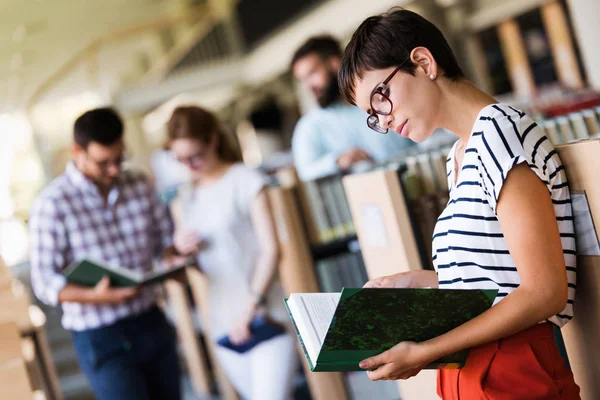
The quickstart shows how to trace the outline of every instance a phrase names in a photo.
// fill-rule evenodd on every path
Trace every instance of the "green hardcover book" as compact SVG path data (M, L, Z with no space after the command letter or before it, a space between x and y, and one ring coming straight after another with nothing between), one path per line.
M412 289L352 289L344 288L341 293L293 293L285 302L287 308L311 370L315 372L326 372L360 371L359 362L366 358L382 353L402 341L422 342L441 335L472 319L490 308L497 294L497 290ZM427 369L460 368L465 364L468 350L441 358L425 368Z
M111 286L118 287L131 287L159 283L169 278L173 275L184 269L186 265L176 267L165 270L152 271L145 274L141 272L128 270L124 268L97 261L93 261L89 259L83 259L72 263L65 269L64 274L69 282L85 286L94 286L105 276L109 276L111 281Z

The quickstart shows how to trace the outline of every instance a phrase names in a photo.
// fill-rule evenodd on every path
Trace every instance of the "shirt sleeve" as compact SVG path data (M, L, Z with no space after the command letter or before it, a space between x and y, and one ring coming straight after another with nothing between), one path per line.
M304 116L297 124L295 128L292 140L292 151L295 165L299 176L301 180L312 180L324 176L333 174L339 171L336 160L337 156L327 150L320 137L322 133L317 124Z
M66 284L66 279L61 272L67 264L66 255L68 243L64 221L59 214L56 206L52 200L41 200L35 205L30 215L29 225L30 245L30 255L31 281L33 290L37 298L47 305L54 306L58 305L58 297L60 292Z
M480 158L481 168L481 176L487 200L495 214L501 191L511 169L518 164L526 163L535 174L548 186L547 170L538 166L538 159L544 156L546 145L543 151L540 147L547 139L544 132L529 118L525 118L513 111L498 108L499 112L483 118L482 130L473 132L473 136L482 136L477 150Z
M262 189L268 185L268 179L265 175L258 171L244 166L240 166L239 183L237 186L237 201L240 212L249 212L252 204Z

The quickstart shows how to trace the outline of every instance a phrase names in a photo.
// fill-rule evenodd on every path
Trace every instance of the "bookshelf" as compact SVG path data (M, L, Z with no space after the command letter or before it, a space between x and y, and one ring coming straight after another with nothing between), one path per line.
M411 270L432 269L431 254L431 237L438 217L448 200L448 190L445 163L448 149L444 149L407 157L403 165L394 164L366 173L346 176L342 179L369 278L373 278ZM423 370L416 377L403 381L397 381L398 388L403 400L430 400L439 399L436 392L436 379L437 371Z
M280 280L286 293L299 292L338 292L344 287L361 287L368 279L358 239L355 233L354 226L342 182L342 177L338 175L327 177L311 182L300 182L293 169L277 173L277 180L281 186L269 188L269 197L275 220L280 246ZM316 400L323 399L364 399L367 392L371 397L383 400L398 400L399 396L395 383L389 382L371 383L365 372L337 373L311 373L308 369L302 350L299 348L312 398ZM326 191L322 191L323 184L335 188L333 199L325 200ZM312 198L307 197L307 187L312 186ZM338 209L337 217L331 211L332 207ZM320 209L321 215L315 215L315 209ZM320 227L314 218L321 218Z
M318 292L319 288L313 266L313 261L307 236L299 213L293 188L271 187L268 192L269 200L275 220L281 255L279 275L282 286L287 294L295 292ZM312 373L309 368L304 358L304 353L298 343L298 350L302 359L302 364L304 368L311 394L312 400L343 400L348 398L346 387L341 373Z
M357 236L355 234L342 238L333 240L327 243L311 246L310 250L313 260L317 261L349 252L356 252L360 251L360 247Z
M577 283L574 310L574 319L561 329L569 359L576 383L581 387L581 399L596 398L600 392L600 365L597 361L600 357L600 349L598 335L600 328L600 308L598 300L598 294L600 290L600 256L584 254L578 246L577 269ZM556 148L565 168L571 192L585 193L588 202L597 237L600 237L600 224L597 219L600 214L600 187L597 182L597 172L600 167L600 161L597 154L600 149L600 140L596 139L561 145ZM574 215L576 219L579 214L574 211Z

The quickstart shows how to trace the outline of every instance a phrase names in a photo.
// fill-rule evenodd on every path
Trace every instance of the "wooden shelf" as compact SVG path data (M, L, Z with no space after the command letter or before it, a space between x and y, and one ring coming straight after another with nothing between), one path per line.
M356 252L360 251L360 245L356 235L352 235L347 237L338 239L325 243L317 245L313 245L310 249L312 257L315 262L326 258L332 257L349 252Z

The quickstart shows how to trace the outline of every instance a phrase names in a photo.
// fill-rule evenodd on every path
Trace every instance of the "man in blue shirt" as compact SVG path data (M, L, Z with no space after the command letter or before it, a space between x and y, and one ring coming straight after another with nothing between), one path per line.
M342 51L338 42L330 36L319 36L310 39L296 51L291 63L291 69L295 77L314 94L320 107L303 116L296 125L292 141L292 150L295 164L301 180L310 180L341 171L348 170L361 161L369 160L377 162L385 161L396 156L414 145L412 141L404 138L392 131L387 135L381 135L368 128L366 121L368 115L361 110L342 101L338 85L337 76L341 61Z

